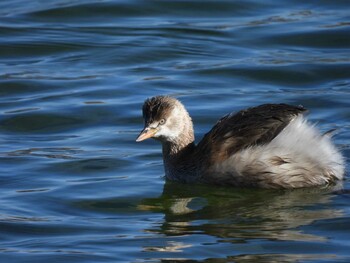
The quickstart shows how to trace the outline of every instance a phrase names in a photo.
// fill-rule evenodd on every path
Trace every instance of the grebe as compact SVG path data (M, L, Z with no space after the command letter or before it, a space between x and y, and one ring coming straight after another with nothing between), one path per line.
M192 120L182 103L177 99L167 96L156 96L145 101L143 107L143 115L145 126L136 141L142 141L149 138L158 139L162 144L162 151L166 178L187 183L203 183L249 187L274 188L296 188L326 185L342 179L344 174L344 158L332 143L329 133L322 135L314 126L309 124L302 115L307 110L301 106L293 106L285 104L266 104L232 113L222 117L197 145L195 145Z

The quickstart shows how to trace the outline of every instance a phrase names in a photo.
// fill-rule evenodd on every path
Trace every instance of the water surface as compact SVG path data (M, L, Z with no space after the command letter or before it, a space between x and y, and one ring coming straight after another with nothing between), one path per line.
M5 0L0 5L0 262L185 262L346 262L350 261L350 184L348 179L340 186L289 191L190 186L165 182L160 145L153 141L136 144L135 139L142 126L141 106L145 98L160 94L176 96L185 104L194 120L197 142L223 114L258 104L280 102L306 106L310 111L309 117L323 131L338 128L334 141L348 159L350 155L350 21L348 1L195 1L127 0L103 1L64 0L42 1Z

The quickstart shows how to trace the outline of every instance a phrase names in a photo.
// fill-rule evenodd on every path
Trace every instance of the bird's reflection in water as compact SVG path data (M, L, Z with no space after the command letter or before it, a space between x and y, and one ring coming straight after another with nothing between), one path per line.
M325 237L303 232L301 227L309 225L318 220L337 218L343 215L342 210L336 209L330 205L334 191L339 189L341 185L324 188L314 188L290 190L271 190L226 188L198 185L188 185L167 182L164 187L162 195L158 198L143 200L138 209L165 213L165 218L160 227L149 229L149 231L167 235L185 235L199 233L217 237L222 242L245 242L249 239L287 240L292 241L324 241Z

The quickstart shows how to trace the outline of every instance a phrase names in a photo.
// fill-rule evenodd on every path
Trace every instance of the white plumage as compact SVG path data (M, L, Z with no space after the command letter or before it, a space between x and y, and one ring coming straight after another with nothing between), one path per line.
M216 175L243 177L247 174L258 175L262 187L282 186L286 188L296 188L317 185L324 185L330 183L335 180L339 180L343 179L344 171L344 159L337 149L332 143L330 137L326 135L322 135L314 126L309 124L301 115L292 120L270 143L264 145L249 147L238 152L223 162L215 164L212 173Z

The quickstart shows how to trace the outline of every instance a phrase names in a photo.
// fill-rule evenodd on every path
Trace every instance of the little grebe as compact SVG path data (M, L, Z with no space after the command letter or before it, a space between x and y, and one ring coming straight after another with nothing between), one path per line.
M303 113L307 110L300 106L293 106L285 104L266 104L232 113L222 117L197 145L195 145L192 120L182 103L176 99L168 96L157 96L146 100L143 106L143 117L146 125L137 139L138 142L150 138L158 139L162 144L163 157L166 177L171 180L189 183L196 182L223 185L270 188L295 188L325 185L343 179L344 169L344 161L342 156L331 141L329 133L322 134L304 119Z

